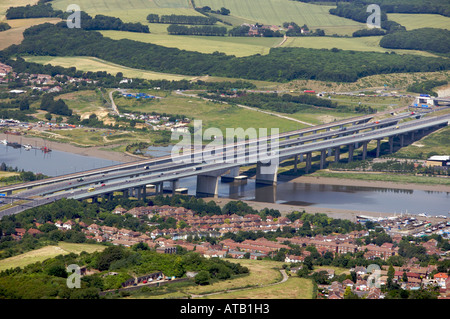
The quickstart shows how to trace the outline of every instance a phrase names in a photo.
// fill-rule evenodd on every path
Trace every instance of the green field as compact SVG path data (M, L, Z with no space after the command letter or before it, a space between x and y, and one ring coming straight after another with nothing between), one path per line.
M94 16L97 14L119 17L125 22L136 22L147 23L146 17L150 13L154 13L162 15L169 14L192 15L197 15L198 13L190 7L189 0L101 0L97 1L85 0L78 0L76 3L82 11ZM65 11L68 5L75 3L71 0L54 0L52 2L53 8Z
M101 31L104 36L117 40L126 38L132 40L155 44L167 47L172 47L190 51L196 51L204 53L222 52L228 55L234 55L240 57L258 54L264 55L269 53L270 48L281 42L283 38L257 38L235 37L181 36L164 34L165 33L146 34L129 32L115 31Z
M332 37L301 37L289 38L283 46L290 47L300 47L318 49L329 49L336 48L344 50L365 51L381 52L394 51L399 54L416 54L426 56L436 56L427 52L415 50L396 50L386 49L379 46L379 43L382 37L380 36L372 36L370 37L344 38Z
M422 28L440 28L450 30L450 17L445 17L441 15L435 14L388 14L388 19L396 22L406 27L407 30Z
M114 99L117 106L125 111L130 112L136 111L146 113L156 112L158 113L177 114L184 115L191 119L203 120L203 128L212 127L220 128L225 136L226 128L237 128L242 127L243 129L252 128L266 128L270 131L271 128L279 128L279 133L302 128L307 126L306 125L290 120L259 112L225 104L210 102L197 98L187 98L173 93L157 101L143 101L139 102L121 97Z
M117 74L118 72L122 72L125 77L130 77L141 78L151 80L157 80L161 79L174 80L190 79L193 77L168 74L136 69L130 68L112 63L107 61L92 57L69 57L35 56L30 56L28 57L24 57L27 61L36 63L56 65L69 68L75 66L77 70L94 72L99 71L105 71L113 75Z
M28 5L32 5L38 2L38 0L0 0L0 21L2 21L6 19L5 15L8 8L11 7L23 6Z
M103 250L106 246L97 245L93 244L80 244L60 242L57 246L48 246L35 250L16 256L4 259L0 261L0 271L5 270L10 268L23 267L36 262L41 262L47 259L55 257L59 255L65 255L71 253L79 254L83 251L90 253Z
M354 21L329 14L329 9L334 6L326 6L310 4L287 0L196 0L195 3L197 7L209 6L215 10L225 7L231 11L229 15L265 24L282 25L283 22L295 22L299 25L307 24L309 28L319 28L335 26L358 26L363 27L363 24Z

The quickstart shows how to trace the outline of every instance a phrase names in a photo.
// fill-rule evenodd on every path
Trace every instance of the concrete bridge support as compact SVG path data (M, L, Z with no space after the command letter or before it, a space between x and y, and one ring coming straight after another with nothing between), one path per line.
M297 173L298 169L298 155L295 155L294 160L294 173Z
M309 173L310 169L311 171L312 161L312 154L313 153L309 152L307 153L306 154L306 173Z
M258 184L275 185L277 184L277 180L278 164L274 164L270 163L266 164L259 162L257 163L256 176L256 183Z
M172 180L171 182L171 186L172 194L175 194L176 189L180 188L179 187L179 181L178 179L176 180Z
M391 154L393 153L394 143L394 139L393 141L394 137L392 136L390 136L389 139L389 153Z
M340 147L338 146L334 148L334 162L337 162L335 163L339 162L340 158Z
M362 160L366 160L367 154L367 146L368 142L366 141L367 142L363 142L363 149L362 156Z
M326 164L327 153L326 150L321 150L320 161L320 169L324 169L324 168Z
M380 152L381 140L379 139L377 139L376 155L376 159L377 158L380 156Z
M216 197L218 194L218 184L219 176L199 175L197 176L196 195L199 196L212 196Z
M352 162L353 160L354 148L354 146L355 148L354 143L350 144L347 146L349 147L348 152L348 162Z

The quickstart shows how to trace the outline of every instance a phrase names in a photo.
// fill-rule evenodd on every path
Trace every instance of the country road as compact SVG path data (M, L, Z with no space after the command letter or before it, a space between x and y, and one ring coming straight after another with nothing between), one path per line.
M113 90L109 92L109 97L111 102L111 106L114 112L118 115L119 115L119 111L114 101L113 97L113 93L119 90Z

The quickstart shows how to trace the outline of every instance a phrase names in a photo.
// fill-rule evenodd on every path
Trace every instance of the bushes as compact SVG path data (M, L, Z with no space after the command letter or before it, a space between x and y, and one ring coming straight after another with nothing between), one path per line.
M190 75L210 75L237 78L283 82L298 79L311 79L331 81L348 82L356 81L360 77L376 74L399 72L416 72L445 70L450 68L450 61L440 58L432 58L413 55L396 55L371 52L358 52L339 50L335 52L324 49L286 48L273 48L268 55L257 55L245 57L238 57L215 54L207 54L176 49L126 39L114 40L104 37L98 32L70 29L49 24L44 24L29 28L24 33L25 40L18 46L12 46L4 51L3 55L28 54L64 56L92 56L126 66L162 72Z
M393 49L402 49L421 50L442 53L450 53L450 30L431 28L422 28L409 31L395 33L386 35L381 39L380 44L381 47Z

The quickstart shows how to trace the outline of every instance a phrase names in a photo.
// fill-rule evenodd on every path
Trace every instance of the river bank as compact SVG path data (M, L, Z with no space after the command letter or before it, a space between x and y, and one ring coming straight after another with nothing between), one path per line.
M68 143L64 143L46 140L42 138L34 137L19 136L8 134L0 133L0 140L7 140L13 142L17 142L23 144L30 144L31 146L39 148L45 146L51 149L64 152L103 159L121 162L129 162L136 161L143 158L134 155L120 152L104 150L104 146L98 147L79 147Z
M416 190L430 191L445 192L450 192L450 186L444 185L434 185L414 183L402 183L386 181L374 181L328 177L310 176L300 176L294 178L282 175L278 177L279 181L298 183L314 184L333 185L349 186L364 187L387 188L395 189Z
M387 217L394 216L394 214L379 212L362 211L358 211L343 209L325 208L321 207L309 206L294 205L290 204L270 203L253 201L245 200L240 200L246 203L254 209L261 210L265 208L278 210L284 216L294 211L301 211L305 210L308 214L322 213L332 218L339 219L346 219L355 222L357 215L364 215L374 217ZM217 198L209 197L204 200L209 201L211 200L221 207L222 207L227 203L231 201L236 201L235 199L221 198Z

